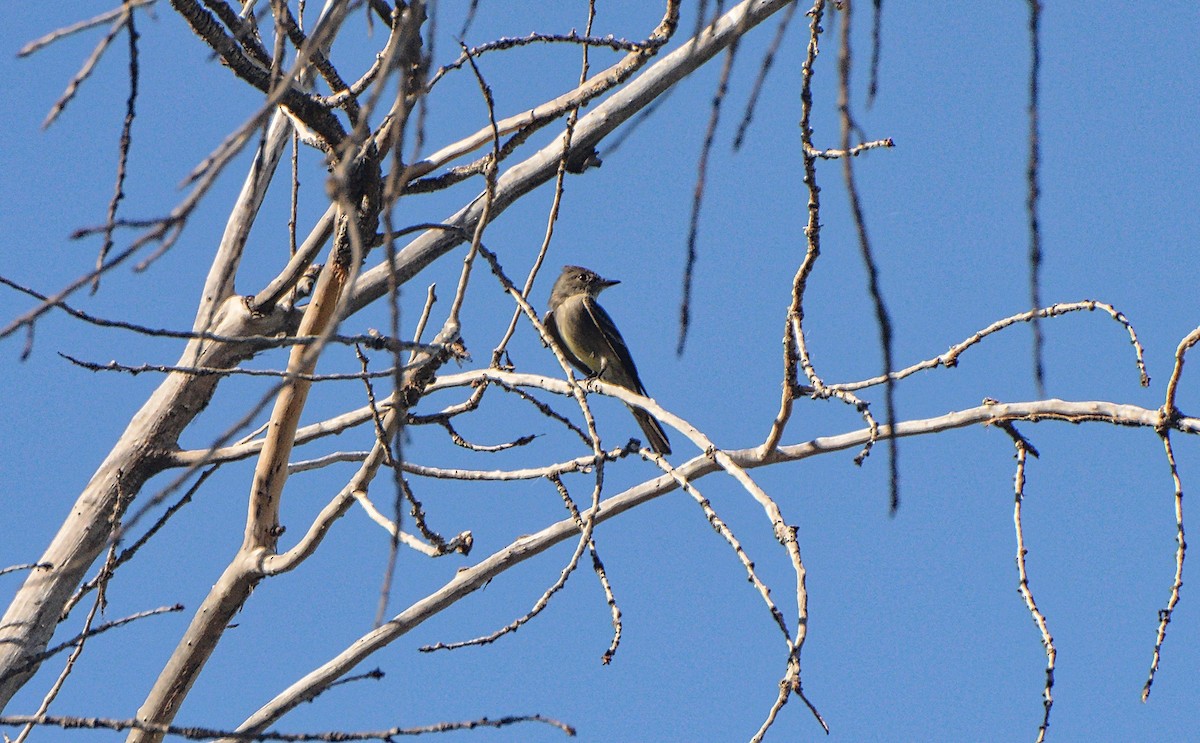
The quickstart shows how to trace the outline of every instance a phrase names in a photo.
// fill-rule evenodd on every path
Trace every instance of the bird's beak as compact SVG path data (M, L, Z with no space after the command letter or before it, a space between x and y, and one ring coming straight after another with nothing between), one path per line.
M600 283L602 288L607 288L621 283L619 280L605 279L601 279Z

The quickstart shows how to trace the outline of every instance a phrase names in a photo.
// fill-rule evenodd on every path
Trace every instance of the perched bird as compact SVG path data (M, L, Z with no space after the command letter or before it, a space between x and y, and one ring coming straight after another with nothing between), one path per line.
M608 313L597 303L597 296L601 291L620 282L603 278L589 269L568 265L556 281L550 294L549 310L543 319L543 323L571 364L587 375L648 397L626 344ZM630 406L631 412L647 438L651 448L660 455L671 454L670 444L660 422L644 410Z

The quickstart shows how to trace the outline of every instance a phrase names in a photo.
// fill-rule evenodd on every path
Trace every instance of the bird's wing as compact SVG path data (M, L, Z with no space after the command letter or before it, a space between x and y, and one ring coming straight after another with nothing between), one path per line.
M611 356L619 361L623 368L627 371L633 385L632 389L642 395L648 396L644 387L641 382L636 366L622 336L609 315L595 300L589 297L583 303L583 308L601 330L611 352Z
M550 309L543 318L542 322L548 332L555 341L561 351L569 363L586 374L591 374L591 372L586 364L581 361L571 350L569 346L565 343L559 331L554 311Z

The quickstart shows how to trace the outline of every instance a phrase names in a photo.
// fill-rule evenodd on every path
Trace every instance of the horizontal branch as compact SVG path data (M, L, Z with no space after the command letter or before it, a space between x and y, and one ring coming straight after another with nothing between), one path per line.
M333 741L379 741L387 743L400 736L414 736L429 733L469 730L483 727L500 728L520 723L531 722L541 723L557 728L569 736L575 736L574 728L558 720L538 714L533 714L437 723L414 727L397 727L375 731L352 731L338 730L308 733L284 733L266 732L247 735L207 727L155 724L133 719L126 720L89 717L38 715L22 715L0 716L0 725L34 725L66 729L106 729L116 731L132 730L175 736L190 740L208 741L220 737L243 741L278 741L286 743Z
M564 541L578 537L580 527L573 516L550 525L531 535L523 536L473 566L462 569L440 589L419 600L385 624L353 641L345 650L286 689L261 708L238 728L243 732L263 730L293 708L320 692L374 653L516 565ZM728 458L742 468L749 469L777 463L798 461L819 455L858 448L871 439L923 435L976 425L994 425L1011 421L1039 422L1053 420L1077 423L1094 422L1154 429L1164 421L1160 412L1138 406L1099 401L1068 401L1055 399L1013 403L992 403L931 418L904 421L893 426L881 425L874 434L869 428L780 447L763 455L755 448L725 451ZM603 522L680 487L677 478L663 474L600 502L598 508L581 514L582 518ZM722 468L705 452L676 468L681 479L693 482ZM1200 434L1200 418L1181 417L1170 421L1171 428L1189 434ZM504 377L511 383L516 376L492 370L488 373Z

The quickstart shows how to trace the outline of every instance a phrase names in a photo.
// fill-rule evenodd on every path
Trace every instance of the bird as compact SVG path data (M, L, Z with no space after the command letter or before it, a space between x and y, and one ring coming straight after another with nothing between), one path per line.
M610 316L596 300L600 292L621 282L603 278L592 270L567 264L553 286L543 324L571 364L590 378L595 378L648 397L626 343ZM672 451L661 422L644 410L629 405L632 414L646 436L651 449L659 455L669 455Z

